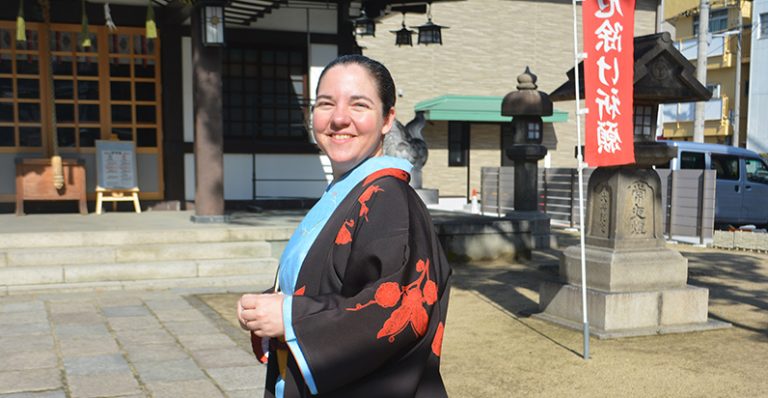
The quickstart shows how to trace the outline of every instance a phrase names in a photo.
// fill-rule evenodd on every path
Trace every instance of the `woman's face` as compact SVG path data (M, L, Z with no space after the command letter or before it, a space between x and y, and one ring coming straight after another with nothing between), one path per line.
M379 96L376 82L365 68L356 64L341 64L333 67L327 71L319 83L316 102L313 112L313 123L314 133L317 143L331 160L334 177L337 178L353 168L369 157L382 155L383 136L390 130L394 117L394 109L390 110L385 118L382 114L382 102Z

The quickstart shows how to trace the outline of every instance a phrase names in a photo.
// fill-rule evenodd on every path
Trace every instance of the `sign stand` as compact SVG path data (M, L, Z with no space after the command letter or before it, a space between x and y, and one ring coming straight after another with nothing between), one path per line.
M96 213L97 215L102 213L102 208L103 202L113 202L113 211L116 211L116 206L117 202L126 201L132 201L134 205L135 213L141 213L141 209L138 194L140 189L136 188L128 190L119 190L107 189L97 186L96 189Z
M129 201L133 202L135 213L141 213L141 209L138 195L139 191L137 180L137 172L135 148L133 142L96 140L96 158L98 177L96 192L96 214L102 214L103 202L112 202L115 211L117 202Z

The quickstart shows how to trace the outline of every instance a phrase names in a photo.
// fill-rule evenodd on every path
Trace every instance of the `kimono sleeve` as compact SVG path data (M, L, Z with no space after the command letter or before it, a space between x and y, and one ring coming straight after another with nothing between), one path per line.
M350 235L348 258L340 276L342 287L339 293L291 297L291 326L286 328L286 339L293 336L300 353L292 351L302 372L312 393L324 393L352 383L407 355L414 355L415 347L422 344L431 344L439 316L437 271L434 266L435 247L431 222L418 211L414 212L414 201L408 194L409 187L403 182L388 178L380 181L375 195L360 203L354 230Z

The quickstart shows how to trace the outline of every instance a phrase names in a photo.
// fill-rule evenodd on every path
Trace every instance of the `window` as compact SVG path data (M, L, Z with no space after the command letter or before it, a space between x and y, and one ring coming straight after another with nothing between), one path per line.
M759 37L760 39L764 39L768 38L768 13L761 13L759 19Z
M721 94L721 85L719 84L707 84L706 87L712 94L712 98L720 98Z
M307 69L304 49L240 48L226 47L223 65L223 76L224 138L232 140L268 140L307 141L308 135L307 122L308 118Z
M656 106L640 105L636 105L634 108L634 136L644 136L649 137L655 134L654 129L656 120L655 113Z
M728 29L728 9L720 9L718 10L710 10L709 23L709 33L717 33L725 31ZM693 23L693 36L698 35L699 25L699 17L695 15Z
M762 160L758 159L745 159L745 163L747 176L747 180L751 182L755 182L768 184L768 168Z
M711 169L716 170L716 179L731 180L739 180L739 158L736 156L712 154L711 157Z
M697 169L701 170L705 169L705 157L704 153L682 151L680 154L680 169Z
M0 147L22 148L39 147L43 146L42 132L43 128L41 84L39 38L38 32L34 30L27 30L27 42L17 43L15 39L15 31L8 26L2 26L0 30Z
M468 165L469 140L470 124L463 122L448 122L448 135L449 162L449 166L460 166L464 167Z
M541 124L539 123L534 122L531 122L527 123L527 128L528 132L527 135L527 139L530 141L537 141L541 139Z
M116 137L121 140L132 141L140 148L151 148L148 152L157 153L161 140L161 121L159 57L158 41L145 38L143 28L121 27L117 34L111 34L105 27L90 25L91 47L84 48L80 45L81 25L52 24L49 33L40 24L27 23L27 42L15 42L15 22L0 22L0 148L12 148L16 151L42 150L50 138L42 132L55 129L58 146L65 152L79 152L81 148L94 148L95 140ZM51 65L53 102L45 91L49 87L39 65Z
M155 42L136 32L121 29L114 34L110 34L108 38L110 111L112 131L120 140L134 141L137 147L157 147L160 127L160 112L159 91L160 85Z

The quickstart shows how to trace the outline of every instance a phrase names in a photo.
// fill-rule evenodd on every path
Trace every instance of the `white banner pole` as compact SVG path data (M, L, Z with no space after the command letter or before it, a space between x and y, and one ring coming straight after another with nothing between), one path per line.
M583 324L583 356L584 360L589 360L589 337L590 335L587 308L586 271L585 244L584 214L583 183L583 171L584 167L582 150L581 129L581 115L588 112L588 108L582 110L580 106L580 74L578 66L580 61L586 58L586 53L579 52L578 39L577 0L572 0L573 10L573 33L574 55L575 85L576 118L577 126L577 147L579 206L579 221L581 261L582 302Z

